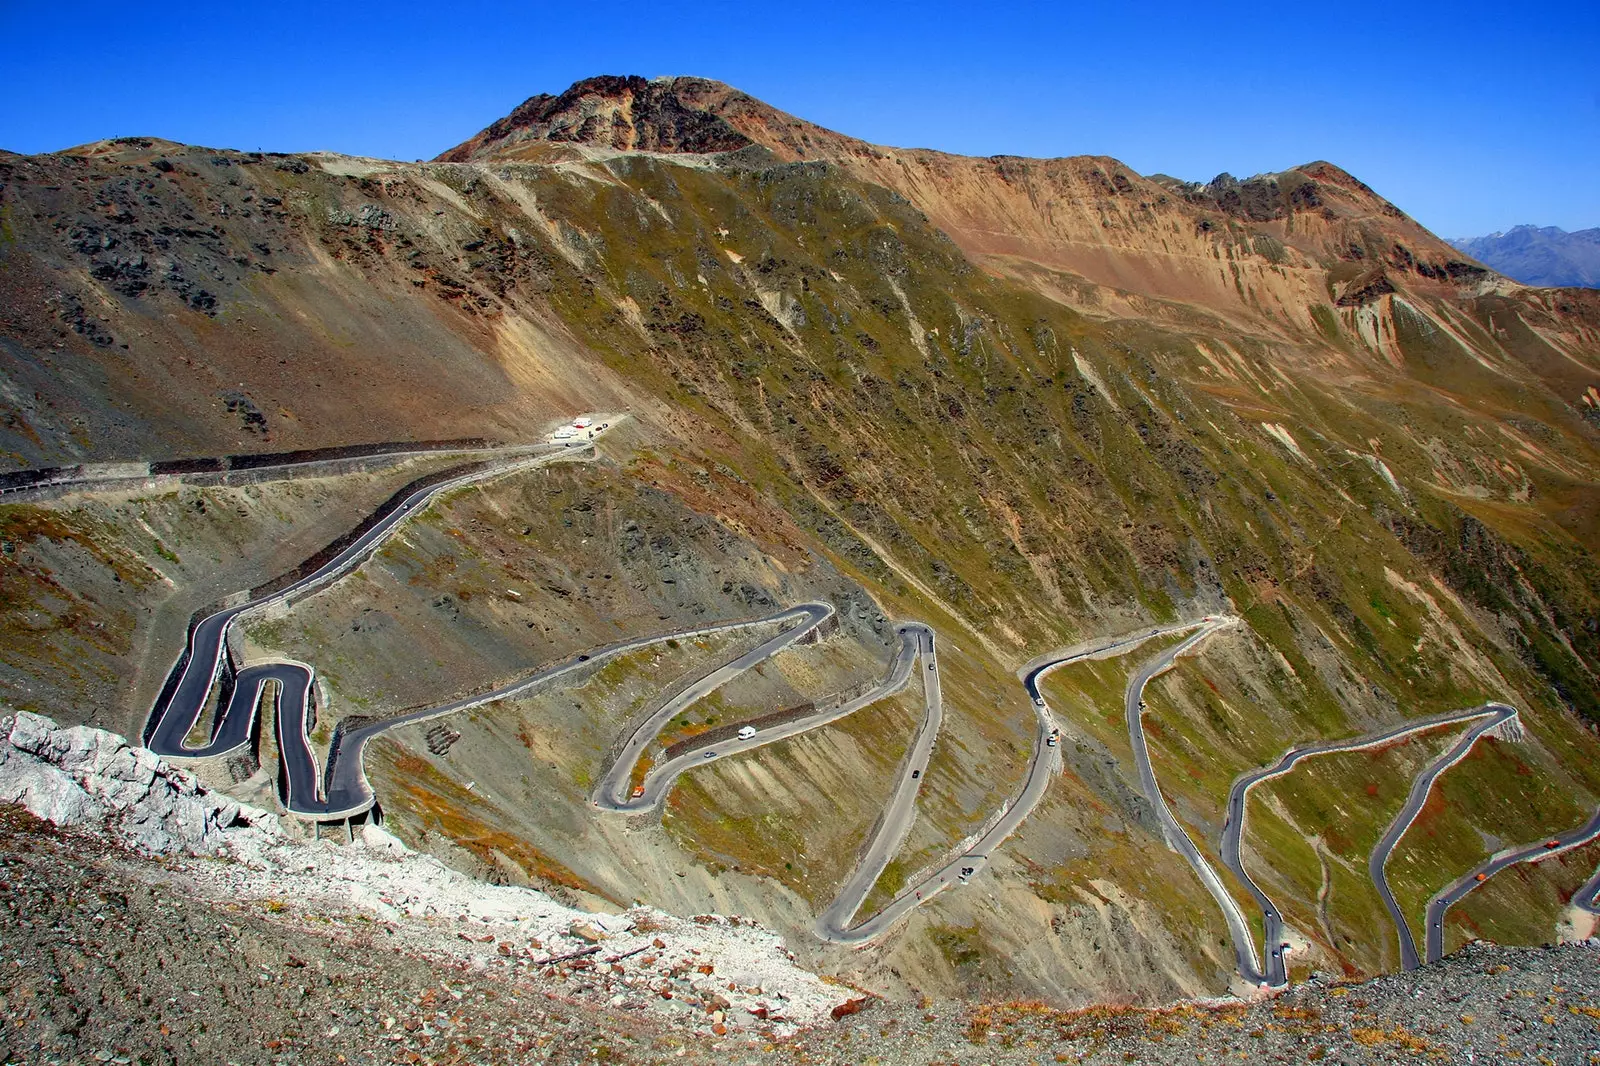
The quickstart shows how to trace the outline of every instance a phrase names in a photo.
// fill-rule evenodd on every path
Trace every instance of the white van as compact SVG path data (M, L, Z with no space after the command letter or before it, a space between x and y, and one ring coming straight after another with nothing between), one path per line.
M739 740L748 740L753 738L757 733L756 727L746 725L739 730L737 736Z

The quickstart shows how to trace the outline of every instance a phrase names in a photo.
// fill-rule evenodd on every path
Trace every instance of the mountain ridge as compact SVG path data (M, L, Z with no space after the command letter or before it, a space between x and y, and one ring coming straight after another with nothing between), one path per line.
M437 704L603 643L823 597L838 607L842 632L743 678L673 727L684 734L818 701L879 677L893 620L923 620L938 632L946 715L905 845L875 891L887 898L975 831L1016 784L1039 721L1013 669L1043 649L1216 611L1247 621L1148 687L1151 756L1174 812L1210 849L1231 778L1301 743L1501 698L1526 717L1527 743L1487 743L1448 775L1394 875L1396 898L1411 909L1496 841L1550 839L1600 796L1594 734L1600 587L1592 548L1600 505L1600 293L1531 289L1484 274L1332 165L1200 184L1146 179L1107 159L972 159L877 147L788 121L712 83L621 83L529 105L524 139L508 124L475 162L398 163L325 154L263 155L116 139L74 153L0 158L0 444L7 468L470 436L530 442L581 412L627 411L596 459L450 495L339 584L247 625L240 652L314 662L335 718ZM981 891L942 893L881 946L860 954L812 944L806 932L881 810L913 721L897 703L684 777L652 831L608 831L587 802L606 745L667 679L699 677L726 648L684 644L563 688L453 719L443 734L401 729L372 751L372 778L396 834L474 872L692 913L714 903L785 931L811 964L887 994L1016 995L1069 1003L1206 994L1228 985L1219 924L1130 780L1118 665L1089 662L1050 678L1064 768L1024 827L990 856ZM161 485L5 504L0 696L22 709L138 730L195 608L297 565L423 470L419 466L278 483ZM1264 882L1296 937L1296 981L1312 966L1371 973L1396 965L1382 909L1357 873L1427 742L1357 763L1330 755L1274 786L1283 808L1251 814ZM1557 858L1467 900L1447 932L1541 943L1578 871ZM226 787L274 804L270 771ZM641 151L637 145L728 146L723 152Z
M1519 225L1509 230L1480 237L1454 238L1448 243L1465 253L1491 264L1497 271L1530 285L1559 287L1600 288L1600 227L1568 232L1560 228Z
M1030 276L1032 266L1061 272L1101 288L1225 313L1233 322L1279 337L1315 332L1316 306L1365 304L1388 292L1415 290L1458 297L1508 289L1512 285L1435 236L1346 170L1324 160L1241 180L1224 173L1207 184L1144 176L1111 157L964 156L932 149L879 146L799 119L724 83L696 77L644 78L609 76L580 80L560 95L538 95L437 159L458 162L552 160L594 149L713 153L762 148L778 161L823 160L860 179L890 188L918 206L969 255L1029 283L1046 285L1058 300L1073 287ZM1096 300L1074 305L1093 313Z

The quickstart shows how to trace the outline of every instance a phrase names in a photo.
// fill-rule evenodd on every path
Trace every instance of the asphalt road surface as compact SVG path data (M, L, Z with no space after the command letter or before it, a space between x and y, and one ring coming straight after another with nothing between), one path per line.
M862 942L873 938L894 921L895 916L879 915L853 930L847 926L903 842L915 818L915 803L942 724L943 710L934 631L922 623L907 623L898 628L904 644L901 659L910 651L924 690L924 715L901 763L890 800L856 867L832 903L818 918L814 929L820 938L839 943Z
M945 889L969 883L985 868L991 855L1030 815L1046 793L1050 781L1062 768L1058 730L1038 685L1048 672L1078 661L1124 653L1154 637L1188 630L1204 623L1183 623L1144 629L1134 634L1105 638L1037 658L1018 671L1037 716L1033 750L1019 794L1006 801L991 824L971 842L965 842L933 870L911 882L882 910L854 927L847 926L909 828L909 819L901 829L898 822L886 818L846 888L817 921L815 931L820 938L837 943L864 944L882 935L901 918ZM920 732L910 752L919 766L926 766L926 755L920 747L924 732ZM939 701L936 669L924 674L932 681L929 701ZM890 847L886 841L892 828L899 830ZM931 656L934 646L930 630L926 650ZM907 784L903 765L901 787ZM897 790L895 802L904 799Z
M1420 963L1411 929L1403 911L1394 897L1386 876L1386 867L1393 850L1419 813L1435 781L1440 775L1467 755L1480 736L1516 718L1517 709L1501 703L1488 703L1478 710L1490 712L1463 733L1457 743L1436 759L1414 779L1406 803L1393 819L1369 857L1369 874L1396 927L1403 970L1416 969Z
M1573 895L1571 905L1591 914L1600 915L1600 867Z
M440 494L474 482L542 464L558 456L593 457L592 446L578 452L559 446L545 446L526 451L519 458L419 489L332 558L311 573L275 593L213 613L191 627L187 641L148 720L144 734L145 746L162 756L191 758L226 755L250 745L257 704L247 697L268 680L278 681L278 734L286 786L285 805L296 814L320 814L329 808L321 799L315 758L304 735L313 677L310 667L299 664L272 663L246 667L238 672L232 696L219 707L209 740L193 747L186 741L203 714L213 685L226 673L228 629L242 614L324 585L348 572L372 554L408 516L425 507Z
M1234 945L1237 970L1245 981L1257 985L1267 983L1256 952L1253 935L1240 908L1214 869L1173 815L1162 794L1151 764L1142 722L1143 690L1151 679L1170 668L1178 657L1218 630L1236 625L1240 620L1232 616L1219 616L1206 621L1188 638L1147 661L1128 682L1125 698L1125 717L1141 787L1156 813L1170 846L1187 860L1222 911Z
M1416 733L1497 713L1483 706L1405 722L1385 730L1342 741L1326 741L1291 749L1271 766L1252 771L1236 779L1230 791L1220 850L1221 861L1251 892L1263 912L1265 937L1266 979L1270 986L1279 987L1287 983L1287 971L1282 949L1282 917L1275 905L1245 869L1240 855L1241 841L1245 833L1249 793L1258 784L1290 772L1300 760L1320 755L1377 748L1398 741Z
M1516 718L1516 709L1499 703L1408 723L1366 737L1294 748L1273 766L1241 777L1230 792L1221 859L1249 890L1263 911L1267 948L1265 972L1239 906L1167 806L1153 771L1142 725L1142 694L1147 683L1211 633L1239 622L1231 616L1154 628L1041 657L1019 672L1038 719L1034 747L1022 788L978 838L901 892L880 912L854 927L848 925L905 838L915 818L915 802L943 720L934 631L918 622L900 624L901 646L883 682L862 696L808 717L765 729L747 740L725 739L671 759L647 773L640 797L628 794L634 768L651 743L679 712L807 635L834 613L831 604L808 603L762 618L625 641L551 665L494 690L338 732L322 775L307 734L314 723L312 667L291 661L255 662L235 671L226 651L229 627L242 614L331 583L371 555L405 519L443 492L575 453L555 444L526 451L521 457L419 490L318 569L273 594L218 611L196 622L145 727L145 745L161 756L197 758L227 755L253 744L262 690L273 684L284 805L293 814L334 819L369 809L375 798L362 766L365 744L386 730L522 694L542 684L651 644L763 623L797 623L682 689L632 732L593 794L597 808L631 814L658 806L682 772L825 726L905 688L915 667L924 665L924 717L901 765L892 796L846 885L815 923L818 936L837 943L865 943L881 935L901 917L951 885L967 883L983 869L991 853L1032 813L1061 764L1056 728L1038 684L1049 671L1082 659L1124 652L1155 636L1197 629L1184 641L1144 664L1128 684L1124 709L1141 786L1156 812L1170 845L1187 859L1222 910L1233 938L1239 974L1252 984L1285 984L1281 913L1244 869L1239 852L1250 788L1289 771L1303 757L1388 744L1414 732L1473 718L1483 719L1415 779L1408 799L1369 858L1369 872L1396 926L1405 969L1419 965L1413 937L1385 877L1389 855L1417 816L1436 778L1466 755L1480 736ZM1439 957L1444 913L1486 877L1507 866L1566 850L1600 836L1599 810L1589 823L1557 839L1557 848L1536 845L1502 853L1447 887L1430 901L1427 919L1428 959ZM211 736L201 744L188 743L220 678L224 683ZM1575 896L1575 904L1598 914L1599 872ZM593 457L592 445L575 457Z
M714 669L678 692L632 731L622 746L615 760L598 782L591 799L599 809L621 813L634 813L652 808L663 799L675 778L690 766L749 749L820 725L815 716L765 730L750 741L727 740L716 744L709 755L699 748L653 769L644 780L645 795L635 798L629 795L634 768L652 741L680 712L748 670L796 643L835 613L832 604L808 602L776 616L771 620L796 619L801 623L783 631L735 659Z
M691 640L715 633L765 624L799 620L802 624L780 633L778 639L796 640L834 612L830 604L808 603L761 618L727 622L708 626L622 641L582 654L577 654L492 690L341 731L329 753L326 796L320 800L290 796L299 804L298 813L318 813L330 818L341 818L369 808L375 796L364 774L363 752L368 740L390 729L457 713L508 698L518 697L559 678L598 667L623 654L674 640ZM295 726L293 706L280 722L288 718L290 732ZM316 780L314 775L297 780Z
M1430 901L1426 910L1426 960L1432 964L1443 956L1443 921L1451 906L1476 889L1481 883L1507 867L1524 862L1536 862L1586 844L1600 837L1600 807L1585 824L1576 828L1519 848L1502 850L1437 893ZM1591 913L1600 913L1596 905L1595 894L1600 888L1600 870L1573 895L1572 904Z

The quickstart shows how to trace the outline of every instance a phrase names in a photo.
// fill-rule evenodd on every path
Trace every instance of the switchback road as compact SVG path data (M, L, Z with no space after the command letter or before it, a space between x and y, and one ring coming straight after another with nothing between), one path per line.
M191 625L186 642L151 713L144 732L145 746L162 756L192 758L229 755L251 744L258 701L252 698L267 681L278 684L278 741L285 782L285 806L295 814L344 816L322 799L315 758L306 735L313 678L310 666L284 661L251 665L235 672L227 652L227 634L233 622L246 613L321 587L343 576L376 551L401 523L443 493L477 482L541 465L558 458L588 458L594 455L592 444L579 449L556 446L535 446L513 460L476 465L470 472L418 489L316 569L273 593L214 612ZM193 747L186 741L204 713L212 687L220 679L231 682L231 691L222 692L210 739Z
M1415 969L1420 963L1409 924L1388 883L1386 869L1391 854L1420 811L1434 783L1441 774L1465 757L1483 734L1499 729L1517 718L1517 709L1501 703L1488 703L1478 710L1489 713L1463 733L1458 742L1427 766L1414 780L1405 804L1392 821L1369 857L1369 874L1396 927L1403 969Z
M768 727L750 738L709 742L651 769L636 797L629 790L638 761L675 715L758 664L803 640L835 612L829 603L807 603L761 618L624 641L545 667L494 690L337 731L322 775L307 735L314 724L314 672L304 663L276 659L234 668L226 646L230 625L248 612L313 591L346 574L375 551L405 519L444 492L565 457L593 458L593 445L586 442L575 452L570 445L531 446L502 461L475 465L458 476L416 490L315 569L275 591L225 608L196 621L146 724L145 745L163 757L224 757L254 744L262 692L274 687L282 801L292 814L332 820L360 813L375 801L362 764L366 742L387 730L505 699L651 644L761 624L794 622L758 646L687 685L632 731L595 789L593 801L601 810L634 814L657 807L680 775L695 766L742 753L828 725L907 687L914 668L923 681L925 712L901 765L891 796L839 896L817 919L816 934L827 941L862 944L879 937L903 916L951 885L967 883L983 869L992 853L1035 809L1061 765L1056 726L1038 684L1047 673L1071 662L1125 652L1156 636L1195 630L1187 639L1146 663L1130 680L1125 697L1125 717L1142 790L1154 808L1170 846L1184 856L1223 911L1234 945L1239 974L1253 984L1283 985L1287 975L1281 951L1282 914L1244 868L1240 856L1249 791L1261 781L1287 773L1304 757L1381 746L1420 731L1481 718L1454 746L1416 777L1406 803L1370 856L1369 872L1397 927L1404 967L1418 966L1415 941L1385 878L1388 858L1419 812L1437 776L1463 758L1483 733L1517 729L1515 709L1499 703L1406 723L1366 737L1294 748L1272 766L1240 777L1230 792L1221 848L1222 861L1251 893L1263 911L1267 950L1264 972L1241 909L1165 803L1152 767L1142 724L1143 691L1148 682L1213 632L1240 622L1231 615L1153 628L1040 657L1018 672L1038 717L1033 750L1021 789L976 838L901 891L882 911L853 927L849 924L907 835L943 716L934 631L920 622L906 622L896 628L901 644L883 681L865 694L796 720ZM1542 845L1501 853L1433 897L1428 910L1428 958L1438 958L1444 913L1479 883L1507 866L1556 853L1600 836L1600 810L1590 823L1557 839L1556 849ZM210 737L196 745L188 742L219 679L222 683ZM1599 871L1574 900L1598 914Z
M398 727L455 714L479 706L524 695L551 682L601 665L621 655L671 641L691 640L717 633L772 623L800 622L761 646L793 644L834 612L831 604L807 603L764 617L730 622L621 641L584 654L575 655L489 691L341 731L330 749L326 797L320 802L326 817L341 818L368 808L375 797L364 773L363 754L366 743L378 734ZM314 767L311 776L301 780L315 780Z
M882 682L863 695L797 720L766 728L750 738L709 741L650 769L637 796L628 793L638 761L676 714L744 671L794 643L806 630L821 622L821 617L773 639L709 673L667 701L629 734L617 759L605 770L592 798L597 808L614 813L639 813L657 808L678 777L695 767L753 750L836 722L907 687L913 673L923 680L924 713L899 769L889 801L869 836L855 867L833 902L819 915L813 931L824 941L861 945L880 937L902 917L948 887L969 882L986 864L993 851L1032 813L1061 765L1055 725L1037 685L1046 673L1072 662L1123 653L1156 636L1186 631L1207 623L1192 622L1146 629L1130 635L1107 638L1035 660L1020 672L1038 717L1033 748L1020 793L1006 802L985 830L905 888L881 911L855 926L848 925L905 839L914 820L916 799L942 723L943 709L934 630L924 624L910 621L896 626L901 645Z
M1286 967L1282 952L1282 913L1244 868L1240 852L1246 824L1250 791L1262 782L1287 774L1302 760L1321 755L1369 750L1397 742L1417 733L1497 714L1486 706L1408 721L1381 731L1342 741L1326 741L1291 749L1271 766L1252 771L1236 779L1230 791L1220 850L1221 861L1254 896L1263 913L1267 983L1275 988L1287 983Z
M846 927L904 837L904 830L891 848L871 847L845 889L818 921L815 932L823 939L838 943L865 944L882 935L898 920L945 889L968 883L983 870L993 853L1034 811L1062 766L1058 730L1038 683L1051 671L1079 661L1122 654L1157 636L1185 631L1203 623L1190 623L1149 628L1129 635L1104 638L1037 658L1018 671L1036 713L1036 728L1028 767L1019 793L1006 801L988 826L974 839L964 843L928 872L912 880L881 911L854 927ZM914 742L911 754L925 765L926 757ZM939 700L935 689L929 700ZM934 648L930 637L927 650Z
M1427 962L1439 961L1443 954L1443 921L1449 909L1490 877L1507 867L1524 862L1535 862L1555 856L1600 838L1600 807L1593 816L1581 826L1535 843L1499 852L1434 895L1427 906L1425 941ZM1600 887L1600 870L1573 895L1572 904L1591 913L1598 913L1595 896Z
M899 916L884 912L852 930L848 925L901 845L915 818L915 803L942 724L943 708L933 629L920 623L907 623L898 630L912 649L924 689L924 714L899 769L891 798L855 868L829 907L818 918L813 929L820 938L835 942L865 942L880 934Z
M678 775L693 765L728 754L732 754L823 725L815 716L765 730L759 743L730 739L712 746L717 750L707 752L697 749L653 769L644 780L644 795L632 798L629 794L634 768L650 744L679 713L748 670L798 642L835 613L832 604L806 603L776 616L772 620L796 620L800 622L731 661L713 669L670 698L633 730L607 771L602 775L591 798L598 808L623 814L651 809L662 800Z
M1210 618L1191 636L1147 661L1129 681L1125 696L1125 717L1141 787L1156 813L1169 845L1186 859L1222 911L1234 945L1237 970L1248 983L1259 985L1266 982L1255 948L1254 939L1242 911L1213 868L1172 813L1163 796L1152 767L1142 721L1144 689L1151 679L1171 668L1178 657L1217 631L1238 624L1239 619L1231 616Z

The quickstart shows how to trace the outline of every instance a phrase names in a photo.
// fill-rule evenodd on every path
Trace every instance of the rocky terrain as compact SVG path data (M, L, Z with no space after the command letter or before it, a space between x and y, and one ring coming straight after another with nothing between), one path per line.
M1262 1003L1198 1003L1160 1010L1057 1010L1037 1002L892 1004L823 983L792 965L768 934L733 917L684 920L641 909L610 918L571 912L534 893L473 885L369 826L359 844L287 839L273 816L221 798L112 735L22 715L0 743L1 951L10 964L0 973L1 1053L18 1062L452 1062L929 1062L1188 1062L1245 1056L1255 1061L1384 1062L1433 1055L1464 1062L1491 1055L1564 1063L1600 1058L1600 989L1591 941L1559 948L1512 950L1476 945L1421 973L1353 985L1316 980Z
M711 1034L713 1026L778 1034L825 1019L853 994L797 967L775 937L736 916L700 915L685 919L644 908L613 915L571 910L528 888L486 886L408 849L374 825L363 826L359 843L340 844L286 833L277 816L214 793L185 773L113 734L85 727L58 728L49 720L22 712L11 721L0 751L0 797L46 823L106 840L102 855L119 850L161 860L157 885L215 905L222 903L367 935L362 939L468 972L487 969L542 977L544 985L618 1009L630 1007ZM274 970L303 968L282 958Z
M1243 621L1148 687L1148 743L1167 803L1213 859L1230 781L1298 744L1500 699L1519 708L1522 740L1487 739L1443 778L1391 864L1395 891L1408 911L1491 852L1578 826L1600 801L1600 566L1600 307L1591 291L1523 287L1456 252L1356 178L1327 163L1198 184L1133 173L1112 159L973 159L872 145L791 118L714 81L602 78L532 100L433 163L245 153L133 138L0 162L0 449L7 469L465 437L527 442L582 411L627 411L594 458L449 493L338 582L248 619L232 636L237 658L288 656L314 664L323 719L310 739L323 752L340 717L381 717L487 689L593 648L824 597L840 609L841 632L739 678L676 727L713 729L854 689L882 672L894 620L918 619L937 631L946 717L902 852L885 873L877 902L984 825L1021 784L1036 723L1015 669L1038 654L1088 638L1225 610ZM1235 970L1221 914L1162 836L1136 778L1121 702L1129 662L1087 662L1050 676L1066 769L973 885L943 893L864 950L823 946L807 932L869 833L909 739L920 693L684 777L658 821L602 816L586 800L617 734L667 692L745 647L731 637L625 658L565 685L391 734L368 753L388 834L476 879L465 894L535 890L585 912L752 915L811 971L884 997L906 1025L918 1001L1047 1002L1050 1011L1223 995ZM248 485L155 484L0 498L0 691L11 708L137 736L195 609L278 578L442 459ZM1290 975L1375 976L1398 963L1365 856L1444 737L1426 734L1398 749L1309 761L1254 800L1244 858L1281 907L1296 947ZM1451 912L1446 944L1551 942L1600 847L1502 874ZM270 727L252 761L186 768L251 808L278 802ZM305 893L364 848L311 845ZM561 930L504 936L516 961Z
M1569 232L1556 227L1540 227L1521 225L1504 232L1481 237L1452 239L1450 243L1461 252L1489 265L1496 271L1529 285L1600 288L1600 227Z

